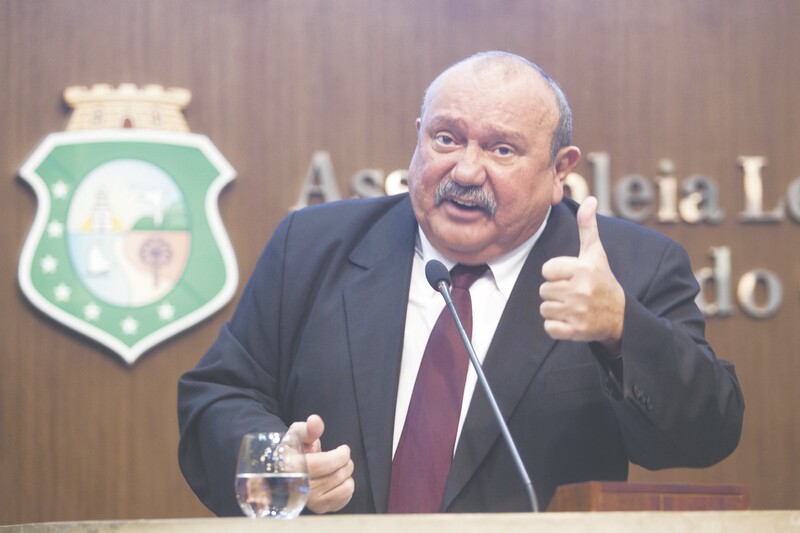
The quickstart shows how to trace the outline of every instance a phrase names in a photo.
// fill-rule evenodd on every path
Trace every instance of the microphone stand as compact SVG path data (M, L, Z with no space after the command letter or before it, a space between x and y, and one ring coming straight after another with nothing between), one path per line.
M492 392L470 340L466 333L452 300L447 280L440 280L437 289L443 296L456 324L458 330L478 377L485 392L509 449L526 488L533 512L539 513L538 501L534 489L514 442Z

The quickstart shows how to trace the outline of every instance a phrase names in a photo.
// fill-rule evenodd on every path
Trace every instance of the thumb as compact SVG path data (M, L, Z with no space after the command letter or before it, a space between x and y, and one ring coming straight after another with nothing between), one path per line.
M299 438L306 452L310 452L319 451L319 440L324 431L324 424L322 418L318 415L312 413L305 422L295 422L289 427L288 432L293 433Z
M598 231L596 215L597 207L597 199L592 196L588 196L584 201L579 208L577 215L577 220L579 231L580 248L579 257L594 247L598 245L602 247Z
M304 444L312 444L320 438L324 431L324 423L322 419L319 415L313 414L308 417L306 424L306 433L303 439Z

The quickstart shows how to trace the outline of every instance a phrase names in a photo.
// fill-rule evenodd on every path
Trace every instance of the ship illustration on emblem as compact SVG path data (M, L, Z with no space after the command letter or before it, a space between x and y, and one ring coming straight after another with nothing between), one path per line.
M55 320L111 349L130 365L148 349L208 317L230 301L238 284L237 261L219 215L217 200L220 192L235 176L235 171L206 136L190 133L182 112L192 97L188 90L150 85L139 88L129 83L113 87L103 84L90 87L67 87L63 99L74 109L64 132L49 134L22 165L18 174L33 187L39 206L29 235L23 246L18 269L20 288L33 305Z

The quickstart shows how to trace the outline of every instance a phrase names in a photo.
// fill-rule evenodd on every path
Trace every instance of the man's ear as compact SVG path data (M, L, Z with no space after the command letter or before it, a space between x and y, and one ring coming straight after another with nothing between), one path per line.
M565 180L567 175L575 168L581 156L581 153L579 148L575 146L568 146L560 149L555 159L555 165L556 173L560 175L561 181Z
M564 193L563 191L564 183L567 177L577 165L580 159L581 155L580 149L575 146L567 146L560 149L556 156L554 163L555 172L553 178L553 185L552 206L560 203L563 198Z

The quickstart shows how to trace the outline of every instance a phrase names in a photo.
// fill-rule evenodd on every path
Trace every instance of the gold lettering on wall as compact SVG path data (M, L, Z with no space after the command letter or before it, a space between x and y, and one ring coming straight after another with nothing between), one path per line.
M591 152L586 156L592 170L591 183L576 171L567 176L565 186L569 195L579 203L591 194L598 198L598 212L640 223L648 223L651 219L660 224L718 224L724 220L725 212L721 207L721 194L718 182L710 177L697 174L678 180L674 161L666 157L657 163L657 175L652 181L642 174L630 174L620 177L612 187L610 155L606 152ZM706 317L728 317L736 314L737 305L746 316L759 319L771 318L778 312L783 301L783 284L776 274L765 268L756 268L748 271L738 280L734 301L730 246L720 245L709 248L712 264L694 272L701 289L695 301ZM744 208L737 219L743 223L776 223L784 221L786 211L793 221L800 223L800 178L793 179L787 188L786 197L779 198L776 207L764 212L763 171L768 158L760 156L740 156L735 160L743 170ZM337 200L342 198L329 152L324 151L314 153L294 209L321 202ZM407 192L407 169L397 169L386 175L382 169L366 168L354 173L350 180L350 192L352 197L373 197Z

